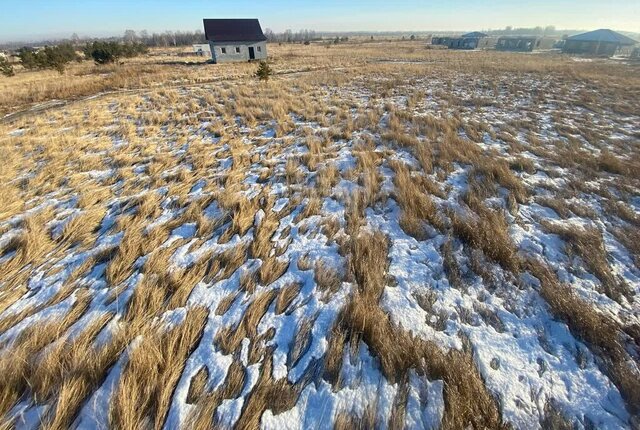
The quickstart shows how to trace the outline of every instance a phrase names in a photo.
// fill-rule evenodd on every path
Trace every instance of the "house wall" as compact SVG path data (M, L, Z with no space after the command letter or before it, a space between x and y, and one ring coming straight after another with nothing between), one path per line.
M462 49L466 50L481 49L489 49L495 47L497 39L489 37L476 38L478 37L468 37L466 38L449 38L445 43L449 49Z
M598 42L567 40L564 45L563 52L567 53L592 55L599 56L613 56L619 47L617 43L605 42Z
M454 38L452 38L447 41L447 45L449 49L475 49L475 44L477 39Z
M211 48L211 53L214 63L235 62L250 61L249 48L253 46L256 60L262 60L267 58L267 50L266 41L261 41L259 42L222 42L224 43L210 42L209 44ZM240 52L235 51L238 47ZM226 53L222 51L226 49Z
M431 43L433 45L439 45L448 46L449 42L451 38L449 37L433 37Z
M491 49L495 48L497 42L497 38L493 37L482 37L484 38L480 38L477 45L477 49Z
M498 41L496 48L497 50L506 51L511 51L528 52L536 50L543 50L552 49L556 43L556 39L548 38L524 37L501 37Z

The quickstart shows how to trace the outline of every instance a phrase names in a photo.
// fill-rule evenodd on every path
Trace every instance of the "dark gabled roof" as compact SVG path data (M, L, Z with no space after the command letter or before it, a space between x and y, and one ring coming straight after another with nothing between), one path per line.
M628 37L621 34L608 29L601 29L569 37L568 40L577 41L594 42L598 42L617 43L621 45L633 45L637 43L636 41Z
M461 37L466 38L480 38L487 37L488 35L484 33L475 31L475 32L468 33L461 36Z
M264 35L258 19L204 19L205 38L209 41L216 42L254 42L267 40L266 36Z

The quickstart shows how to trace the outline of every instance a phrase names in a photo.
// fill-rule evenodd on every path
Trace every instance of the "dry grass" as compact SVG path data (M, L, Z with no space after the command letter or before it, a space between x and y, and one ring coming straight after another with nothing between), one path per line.
M582 228L575 226L563 225L547 222L543 222L544 229L550 233L559 235L567 244L566 248L569 254L574 254L580 257L588 270L592 272L600 281L602 285L603 291L608 297L619 302L624 297L630 298L630 291L628 286L622 281L616 279L611 271L601 232L595 228Z
M36 377L51 384L49 389L56 397L42 427L57 429L71 426L76 415L86 400L101 384L110 368L116 361L125 348L127 339L126 333L121 331L114 334L106 345L98 346L91 344L98 331L111 319L112 315L107 314L95 319L80 335L68 343L64 342L48 353L47 362L42 362L36 373ZM34 398L47 398L33 390Z
M274 282L282 276L287 270L289 266L290 262L285 259L280 259L274 256L271 256L263 262L259 270L259 276L260 282L264 285L269 285Z
M631 253L634 259L636 267L640 267L640 232L638 229L631 227L624 227L622 228L617 228L612 231L617 240L624 245L627 250Z
M106 280L112 287L116 287L127 279L133 272L133 265L137 258L143 255L143 238L142 225L128 227L122 240L118 247L116 255L110 262L106 270Z
M344 412L345 411L338 413L334 425L334 430L363 430L376 428L376 419L374 407L368 406L362 416L358 416L352 413Z
M22 231L19 236L11 241L5 249L3 253L14 252L14 256L0 267L0 279L4 280L2 295L0 299L0 312L8 307L24 293L23 288L29 275L28 266L33 265L39 265L43 263L45 258L55 249L56 244L52 239L49 231L45 224L52 215L51 209L46 209L26 219Z
M316 187L320 196L325 197L331 195L331 191L333 187L337 184L340 178L338 170L335 165L331 164L318 169L316 179Z
M289 352L287 358L287 365L291 368L295 367L298 362L307 351L311 343L312 337L312 331L315 321L312 317L301 321L297 327L295 336L289 348Z
M534 261L528 261L526 267L540 282L540 293L549 305L553 314L558 318L566 323L572 332L587 343L591 349L601 360L600 364L620 391L631 413L638 413L640 409L640 372L637 366L629 356L625 348L619 324L596 310L589 304L575 294L569 286L561 284L553 272L543 265Z
M355 153L357 160L357 170L360 172L358 182L363 188L363 196L366 206L373 206L378 201L382 179L382 177L378 169L379 159L379 155L370 148L355 148Z
M197 429L209 429L216 426L216 422L215 411L223 400L234 399L239 396L245 384L246 379L244 366L238 360L234 360L229 367L224 381L221 387L211 393L207 392L206 387L202 387L202 391L196 400L195 407L188 420L190 428Z
M238 428L258 428L262 414L269 408L275 416L290 409L295 405L299 395L300 387L291 385L286 378L278 380L274 380L272 374L272 354L268 352L265 357L261 368L261 372L254 388L249 395L246 400L239 418L235 425Z
M182 372L186 360L197 344L204 328L208 312L205 308L192 308L184 315L184 320L174 327L167 329L161 325L151 326L137 345L130 351L128 360L112 400L109 415L109 425L119 428L137 428L152 427L159 430L163 426L176 383Z
M460 268L455 256L453 249L452 239L448 237L448 239L442 246L443 267L449 281L452 286L457 289L461 289L463 286L463 282L461 273Z
M206 393L209 376L209 372L207 366L203 365L198 371L191 379L187 396L186 402L189 404L194 404L202 399Z
M290 283L281 288L276 299L275 312L277 316L288 310L295 299L299 294L301 289L301 285L297 283Z
M0 373L7 377L0 379L0 416L4 416L17 402L29 387L33 386L34 370L38 365L38 353L48 345L63 338L68 329L84 314L90 304L91 296L85 289L75 292L75 302L69 311L61 318L28 326L10 345L4 345L3 352L0 356ZM78 351L87 346L86 342L92 338L93 331L89 331L84 344L76 345L71 345L70 351ZM49 365L54 365L58 357L47 355Z
M592 349L602 370L618 387L633 415L639 408L638 370L628 350L639 338L631 289L613 274L635 270L619 252L621 244L639 264L636 206L638 160L632 119L638 115L638 81L624 64L597 61L577 63L561 56L450 52L424 49L423 42L358 41L324 47L318 44L269 46L272 66L280 75L256 87L251 77L255 64L186 65L181 58L154 54L102 69L86 63L72 65L62 78L47 72L21 72L14 79L0 78L0 113L56 98L70 101L69 105L0 124L0 144L5 158L0 168L0 264L0 375L0 414L6 427L19 424L7 412L21 401L42 412L43 428L68 428L119 358L123 365L109 409L109 425L118 428L163 428L170 403L183 401L174 393L186 363L200 339L232 359L223 382L212 388L210 378L220 380L218 363L203 363L187 382L187 402L194 406L185 427L216 428L229 423L222 401L238 399L244 404L235 428L258 428L267 409L275 415L294 407L303 388L323 377L340 397L343 360L349 353L354 366L363 343L379 365L383 377L399 388L383 423L377 399L363 399L364 413L335 409L335 428L401 428L408 412L409 369L421 378L444 381L444 428L504 428L499 405L475 368L473 346L463 337L464 349L446 351L428 337L416 337L380 304L387 288L404 295L411 272L390 278L388 256L417 255L427 248L443 257L430 259L427 270L445 274L456 294L474 302L452 307L431 287L406 292L430 317L425 323L446 336L466 323L512 335L493 304L497 296L515 316L522 269L541 280L540 292L554 314ZM538 234L536 222L565 240L569 257L579 256L587 272L574 270L575 277L597 276L604 292L619 303L586 304L541 263L534 266L510 238L510 232ZM300 364L311 344L327 342L325 356L312 362L297 383L274 379L273 348L283 337L277 322L294 320L296 329L285 358L288 371ZM319 333L314 321L349 291L330 333ZM563 220L552 223L527 217L531 200L554 209ZM562 426L574 419L550 403L543 424ZM74 103L79 96L123 87L134 91ZM608 230L570 228L573 215ZM248 365L261 370L256 385L247 391ZM195 301L215 295L216 306L205 310ZM531 95L521 87L530 80L539 86ZM609 232L617 239L610 256L603 245L611 246ZM400 208L400 220L391 219L395 209L391 196ZM483 282L465 285L475 272ZM208 314L217 325L204 331ZM395 223L421 244L398 232Z
M206 283L227 279L237 271L246 260L249 245L245 243L241 243L227 249L221 253L213 257L210 261L204 279Z
M470 182L473 181L473 186L483 189L478 194L485 195L493 194L487 191L494 188L498 185L508 189L518 203L525 203L527 199L528 193L526 188L522 182L512 173L507 162L495 156L481 157L474 163L474 167L470 174Z
M474 214L460 215L456 213L451 213L451 223L454 234L464 242L475 248L482 250L489 258L498 263L507 270L513 271L517 271L519 266L519 259L516 248L509 235L508 228L508 224L503 214L496 210L490 209L477 202L473 204L474 208Z
M353 239L350 257L350 269L357 286L349 302L343 310L333 331L325 361L325 374L334 385L338 379L343 346L347 341L356 345L361 341L367 344L371 353L379 359L384 376L392 383L402 381L411 367L431 378L445 380L445 414L442 424L443 428L464 428L470 425L475 428L503 428L497 404L488 392L474 364L470 351L451 351L445 355L436 344L412 337L401 328L393 325L388 315L380 307L378 303L385 285L388 247L387 239L380 232L363 234Z
M238 350L240 344L244 338L254 339L257 334L257 328L258 324L275 298L277 292L274 290L269 290L261 293L248 305L241 320L236 327L227 327L219 330L215 340L218 347L227 355L231 354Z
M399 221L402 228L405 232L419 240L425 240L427 237L427 233L423 224L425 221L441 231L444 227L444 222L435 204L432 200L429 195L424 193L418 185L418 181L414 179L406 165L398 163L394 165L395 173L394 183L395 187L395 196L402 210L402 214Z
M323 295L325 299L328 299L338 291L342 285L343 277L339 270L319 260L315 262L314 271L314 280L319 290Z

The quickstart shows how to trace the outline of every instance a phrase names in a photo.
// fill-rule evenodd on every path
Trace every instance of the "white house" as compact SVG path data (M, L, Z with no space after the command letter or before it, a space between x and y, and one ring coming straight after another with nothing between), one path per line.
M205 38L209 43L211 54L214 63L231 62L237 62L267 59L267 54L266 37L263 32L258 19L204 19Z

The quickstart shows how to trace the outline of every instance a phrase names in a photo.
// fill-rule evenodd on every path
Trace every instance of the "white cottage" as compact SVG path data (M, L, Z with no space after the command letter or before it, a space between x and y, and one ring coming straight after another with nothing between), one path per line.
M212 58L214 63L230 62L238 62L254 60L262 60L267 58L266 37L263 32L258 19L204 19L205 36L210 46Z

